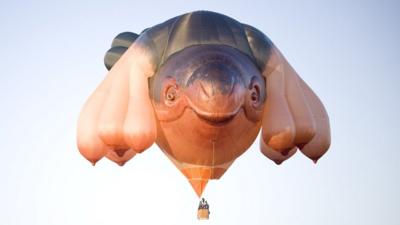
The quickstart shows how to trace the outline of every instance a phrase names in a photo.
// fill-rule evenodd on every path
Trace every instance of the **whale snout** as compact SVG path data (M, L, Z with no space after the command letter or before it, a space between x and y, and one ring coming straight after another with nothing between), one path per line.
M195 70L186 83L185 91L190 100L192 108L200 115L207 118L213 117L222 120L228 118L237 113L242 106L244 101L245 86L240 76L240 72L235 68L229 65L222 63L215 62L204 65Z
M190 111L194 112L196 116L192 121L205 121L214 125L222 125L234 120L241 111L246 119L255 122L260 121L262 114L264 102L266 96L265 87L265 81L258 69L248 56L231 47L220 45L199 45L186 48L170 57L159 69L157 73L152 79L151 91L157 117L161 121L174 121L182 117L185 112Z
M202 89L204 93L207 97L211 98L217 95L227 95L231 93L235 85L238 81L238 72L228 66L221 63L211 63L213 64L208 64L201 67L194 71L192 76L189 79L186 85L186 87L196 84L196 80L198 82L197 84L201 85Z

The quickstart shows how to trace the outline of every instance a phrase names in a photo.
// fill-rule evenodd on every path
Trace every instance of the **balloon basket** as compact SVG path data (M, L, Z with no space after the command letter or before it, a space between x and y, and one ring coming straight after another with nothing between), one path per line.
M200 220L208 220L209 218L209 210L207 209L198 209L197 218Z

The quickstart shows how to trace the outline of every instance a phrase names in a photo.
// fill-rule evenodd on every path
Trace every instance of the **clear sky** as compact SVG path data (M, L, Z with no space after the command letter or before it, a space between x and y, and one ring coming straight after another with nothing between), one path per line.
M399 146L400 122L399 118L400 76L400 4L396 1L253 1L118 1L72 1L1 1L0 6L0 152L0 223L6 225L65 225L202 224L347 225L400 224L400 179ZM257 142L237 160L221 180L210 182L204 194L211 206L211 221L200 222L196 220L197 197L184 177L155 145L142 154L135 157L122 168L107 160L101 160L94 169L79 153L76 146L76 122L83 103L106 74L102 59L114 36L123 31L137 32L177 15L200 9L215 11L228 15L244 23L250 24L265 32L283 53L292 65L323 101L330 117L332 133L332 144L330 150L316 165L299 153L279 167L261 154Z

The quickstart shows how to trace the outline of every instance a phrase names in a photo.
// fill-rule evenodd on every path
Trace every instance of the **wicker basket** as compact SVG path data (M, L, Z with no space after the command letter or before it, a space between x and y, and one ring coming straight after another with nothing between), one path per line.
M198 209L197 218L200 220L208 220L209 218L209 210L207 209Z

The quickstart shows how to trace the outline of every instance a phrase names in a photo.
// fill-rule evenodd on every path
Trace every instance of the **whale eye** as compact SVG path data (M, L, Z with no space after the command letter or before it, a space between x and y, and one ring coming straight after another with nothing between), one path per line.
M252 92L251 96L251 100L254 102L257 102L259 97L257 93L256 92Z
M260 87L258 83L253 83L250 90L250 100L253 106L257 107L258 105L259 107L260 101Z
M174 101L175 99L175 95L177 94L173 91L169 91L166 96L166 99L169 101Z
M170 86L166 89L165 96L165 100L167 105L171 105L172 104L176 101L178 97L177 90L175 86Z

